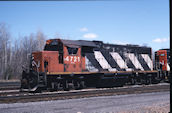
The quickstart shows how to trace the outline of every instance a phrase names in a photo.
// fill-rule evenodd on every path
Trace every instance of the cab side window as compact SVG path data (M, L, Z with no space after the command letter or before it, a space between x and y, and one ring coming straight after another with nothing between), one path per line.
M44 61L44 68L47 73L48 71L48 61Z
M77 54L78 48L75 48L67 47L68 53L69 55L73 55Z

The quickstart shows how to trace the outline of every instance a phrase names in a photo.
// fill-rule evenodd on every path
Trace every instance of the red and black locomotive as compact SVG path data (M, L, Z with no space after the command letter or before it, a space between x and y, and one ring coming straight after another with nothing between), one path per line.
M170 49L161 49L155 52L155 69L159 71L157 72L161 73L158 75L161 75L161 78L166 81L169 81L170 69Z
M149 47L143 47L136 45L119 45L103 43L102 41L71 40L55 39L46 40L46 44L43 51L33 52L31 56L31 59L29 71L23 70L21 82L21 91L35 91L45 89L53 90L57 90L64 89L62 90L76 89L80 89L86 87L107 87L122 86L126 84L146 84L157 83L169 78L169 50L160 50L155 53L155 63L153 63L152 49Z

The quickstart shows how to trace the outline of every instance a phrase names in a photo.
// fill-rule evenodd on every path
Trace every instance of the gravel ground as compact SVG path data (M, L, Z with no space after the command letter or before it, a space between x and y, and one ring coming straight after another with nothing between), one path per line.
M135 94L125 95L111 96L91 97L91 98L73 99L64 100L48 101L36 102L22 103L4 104L0 104L0 113L168 113L169 111L169 104L170 96L169 92L158 92L156 93Z

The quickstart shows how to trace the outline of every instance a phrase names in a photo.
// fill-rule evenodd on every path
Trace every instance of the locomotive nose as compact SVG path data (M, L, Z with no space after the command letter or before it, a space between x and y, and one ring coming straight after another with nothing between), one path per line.
M22 75L21 84L21 91L36 91L38 87L38 73L35 71L31 71L27 73L28 72L23 71Z

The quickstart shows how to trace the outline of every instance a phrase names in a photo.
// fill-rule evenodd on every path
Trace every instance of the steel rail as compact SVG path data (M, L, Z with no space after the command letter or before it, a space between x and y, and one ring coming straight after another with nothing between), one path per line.
M85 91L81 91L63 92L59 92L47 93L23 94L7 96L0 96L0 103L6 103L23 102L37 101L52 100L66 99L81 98L89 97L104 96L121 95L130 94L147 93L156 92L169 91L170 87L169 85L156 85L152 86L148 86L138 87L120 88L115 88L117 89L111 88L99 90Z

